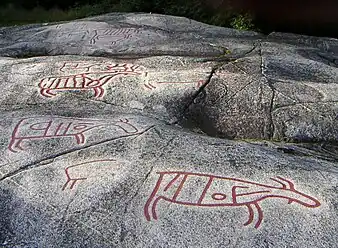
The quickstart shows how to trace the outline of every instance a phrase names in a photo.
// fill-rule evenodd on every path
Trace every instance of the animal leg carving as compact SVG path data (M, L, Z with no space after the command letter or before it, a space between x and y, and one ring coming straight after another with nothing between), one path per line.
M246 226L252 223L254 216L254 212L251 205L249 204L247 205L246 205L248 209L249 213L249 217L247 222L245 224L244 222L244 226Z
M258 215L258 219L254 227L257 229L260 225L263 219L263 213L261 209L261 208L258 203L252 203L254 204L250 204L246 205L248 209L249 213L249 217L247 222L243 225L246 226L252 223L254 218L254 210L253 208L254 206L256 210L257 208Z
M56 94L51 92L50 93L50 89L41 89L40 91L41 95L45 96L46 97L51 97L56 96Z
M154 220L157 220L158 219L156 211L156 208L158 201L162 199L162 197L158 197L153 203L152 206L151 211L152 209L152 216Z
M147 220L150 221L151 219L150 213L149 212L151 208L152 213L152 217L155 219L157 219L156 210L156 205L159 199L158 197L153 203L153 201L160 187L161 183L163 179L163 174L161 174L151 195L148 199L144 207L144 214Z
M94 96L100 98L98 97L102 97L104 93L104 89L102 87L98 86L98 87L93 88L94 92Z
M254 203L254 205L256 208L258 212L258 219L255 225L256 230L260 225L263 219L263 212L261 208L258 203Z
M9 150L15 153L19 151L17 151L13 149L17 148L23 151L24 150L21 146L21 144L22 140L17 140L12 138L12 140L10 142L9 146Z
M85 140L85 137L83 133L78 133L80 134L76 134L74 135L77 142L77 144L84 144Z
M69 189L71 189L69 190L73 189L77 181L84 180L88 179L86 178L78 178L74 179L68 178L67 182L66 182L62 188L63 192L67 187L70 182L71 184Z

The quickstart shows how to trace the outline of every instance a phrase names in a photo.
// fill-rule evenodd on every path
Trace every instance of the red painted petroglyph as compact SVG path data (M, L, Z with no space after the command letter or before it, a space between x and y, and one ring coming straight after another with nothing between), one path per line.
M113 28L111 29L101 29L92 31L94 32L94 33L92 37L89 41L90 44L96 44L99 40L104 39L105 42L108 38L108 40L111 41L111 45L116 45L118 42L129 39L133 37L133 35L141 33L141 30L136 28Z
M41 95L47 97L51 97L56 96L56 92L63 91L72 91L77 90L81 91L92 90L95 97L102 97L104 94L104 90L103 86L109 82L115 77L124 75L125 76L140 75L144 73L140 70L140 66L131 64L109 64L97 63L75 62L65 62L59 70L63 73L75 72L75 74L62 75L47 77L42 79L38 85L39 86Z
M156 207L160 200L187 206L206 207L246 207L248 210L248 219L244 226L248 225L253 222L255 215L254 209L257 210L258 218L254 227L257 228L260 226L263 219L263 212L259 204L263 200L269 198L276 198L288 200L288 204L293 203L297 203L308 208L315 208L321 205L319 201L314 198L295 189L294 185L291 181L281 177L271 178L278 186L262 184L236 178L218 176L206 174L183 172L158 172L159 178L152 193L144 206L144 213L147 220L158 219ZM197 180L204 182L204 186L200 188L195 187Z
M22 141L27 141L45 139L70 137L75 139L77 144L81 145L85 143L85 137L84 133L96 128L104 126L113 126L117 127L127 134L134 134L138 133L138 129L126 119L113 122L106 122L102 120L80 119L63 117L33 117L31 118L24 118L19 121L13 130L9 146L9 150L13 152L17 152L17 150L24 150L22 146Z
M156 84L196 84L196 87L199 88L206 82L203 80L199 80L198 82L197 80L197 84L195 81L185 82L156 82ZM151 83L147 83L143 85L145 86L145 87L150 90L156 89L157 87Z
M87 179L91 177L97 177L101 175L106 175L112 168L112 163L117 161L111 159L108 159L104 160L95 160L82 163L70 166L65 168L65 172L67 180L66 181L61 190L65 190L69 185L69 189L72 190L77 182L86 180Z

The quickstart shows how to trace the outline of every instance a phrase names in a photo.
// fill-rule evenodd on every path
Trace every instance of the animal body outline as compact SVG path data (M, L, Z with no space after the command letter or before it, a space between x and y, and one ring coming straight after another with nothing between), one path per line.
M83 67L84 72L81 72L77 74L62 75L45 77L41 79L38 85L40 92L42 96L50 98L56 96L56 92L61 91L75 91L73 90L85 91L92 90L94 93L94 97L99 98L104 95L104 90L103 86L115 77L120 76L140 75L144 72L137 70L141 67L138 65L134 65L125 63L123 64L107 64L104 68L105 70L90 71L91 67L95 67L99 64L90 65ZM81 68L81 64L73 62L75 66L71 69L75 70ZM60 67L60 72L64 72L64 68L66 64L65 62L61 68Z
M135 34L137 34L141 33L141 30L139 28L127 27L123 27L119 28L112 28L101 30L94 30L94 33L92 37L90 38L89 43L89 44L93 45L103 37L106 37L113 38L112 42L111 40L111 45L116 45L118 41L119 42L130 38ZM103 31L100 35L98 31Z
M99 160L94 160L85 162L78 164L72 165L65 168L65 175L66 173L67 180L63 186L62 189L63 192L67 187L69 183L71 183L69 189L72 190L77 182L79 181L83 181L89 178L87 177L78 177L76 178L71 176L71 174L69 170L75 167L81 166L83 165L99 163L108 162L116 162L116 160L114 159L103 159Z
M246 226L252 223L255 217L254 208L257 210L258 215L258 219L254 226L256 229L261 225L263 218L263 212L259 204L263 200L269 198L279 198L288 200L288 204L293 203L294 202L309 208L315 208L321 206L321 204L318 200L295 189L294 183L287 179L278 176L270 179L282 186L277 186L258 183L246 180L236 178L219 176L201 173L174 171L169 171L167 172L156 172L160 175L155 186L144 207L144 214L147 221L151 221L151 219L157 220L158 216L156 210L156 206L160 200L187 206L208 207L240 207L245 206L248 210L248 220L243 224ZM215 179L222 180L228 180L235 184L231 189L231 193L230 198L233 202L225 203L203 203L210 187ZM185 183L189 177L204 177L208 180L197 202L185 201L181 201L177 199L180 195ZM179 183L176 190L172 197L168 197L158 194L161 187L162 186L164 194L169 189L176 183ZM261 187L263 190L244 193L237 193L237 189L249 189L250 186ZM219 201L227 199L227 195L220 193L211 194L212 200ZM284 191L289 194L291 193L303 199L292 198L281 194L269 194L272 190L280 193ZM176 175L167 185L160 185L166 175ZM238 199L244 197L253 197L255 194L260 195L257 199L246 202ZM308 202L303 201L305 198Z
M22 142L28 140L51 139L56 138L69 137L73 137L78 145L83 145L86 140L84 133L98 127L107 126L113 126L117 127L122 130L129 135L133 135L139 132L139 131L134 125L129 122L129 119L120 119L117 121L108 124L105 120L91 119L86 119L67 117L51 116L38 116L34 117L30 117L22 118L15 126L12 133L8 148L11 152L18 153L17 149L23 151ZM32 135L22 135L20 131L21 127L27 125L29 129L33 131ZM39 118L44 121L41 122L29 123L29 121L34 120L39 120ZM39 125L45 125L42 127ZM34 132L38 132L36 135Z

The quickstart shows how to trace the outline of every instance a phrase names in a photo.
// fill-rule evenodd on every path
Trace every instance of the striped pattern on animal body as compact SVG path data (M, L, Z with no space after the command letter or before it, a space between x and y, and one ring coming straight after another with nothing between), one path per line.
M95 30L93 31L94 35L92 37L89 41L90 44L93 45L97 43L100 39L105 38L104 41L105 43L108 39L110 41L111 45L115 45L120 41L128 39L132 37L132 35L137 34L141 32L141 30L136 28L114 28L110 29L106 29L102 30L103 29Z
M144 207L144 214L147 220L158 219L156 208L160 200L172 203L186 206L205 207L247 207L249 217L244 226L251 224L254 220L255 214L254 210L257 210L258 218L254 228L258 228L261 224L263 219L263 212L259 202L269 198L286 199L288 204L292 203L296 203L308 208L314 208L318 207L322 204L316 199L295 189L294 185L291 181L281 177L271 178L277 185L267 185L237 178L219 176L207 174L189 172L169 171L167 172L158 172L159 178L153 190Z
M117 121L109 122L102 120L74 118L62 117L32 117L30 118L23 118L17 123L12 133L11 139L8 147L11 152L18 152L18 150L24 150L21 142L26 141L59 138L69 137L75 139L77 144L81 145L85 143L85 133L93 129L105 126L113 126L121 130L127 135L134 135L140 131L127 119L121 119Z
M40 89L40 95L47 97L51 97L56 96L56 92L61 91L65 91L80 90L78 91L94 90L94 97L102 97L104 94L104 90L103 86L112 80L115 76L141 75L143 72L138 69L141 68L137 65L123 64L109 64L104 66L104 70L99 71L91 70L92 66L88 65L83 66L76 64L68 65L64 64L61 68L60 71L64 72L67 68L69 69L73 68L73 70L78 69L82 69L86 71L82 73L71 75L64 75L47 77L42 79L38 85Z

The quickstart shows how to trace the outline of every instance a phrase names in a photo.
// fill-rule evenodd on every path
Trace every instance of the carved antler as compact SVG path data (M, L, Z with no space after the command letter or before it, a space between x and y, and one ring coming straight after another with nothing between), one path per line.
M277 180L276 178L269 178L272 180L282 185L282 189L287 189L287 185L279 180L278 179L279 179L281 178L277 177L278 178Z
M295 190L294 185L292 182L284 178L277 176L278 179L283 181L287 183L288 183L290 191L291 190Z

